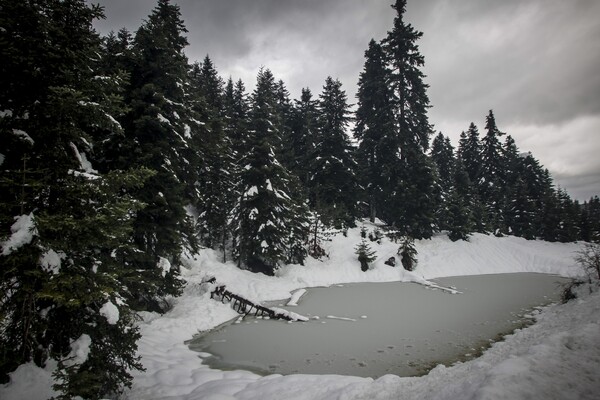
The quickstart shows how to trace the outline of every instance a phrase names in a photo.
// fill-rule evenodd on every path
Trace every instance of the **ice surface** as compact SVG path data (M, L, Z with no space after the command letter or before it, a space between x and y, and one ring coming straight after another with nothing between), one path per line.
M421 375L438 363L450 364L456 361L471 358L503 334L509 333L524 324L524 310L556 300L560 294L560 284L568 280L552 275L525 273L513 274L466 276L440 279L440 285L460 287L464 294L456 295L409 283L372 283L350 284L339 287L309 289L303 300L294 310L310 318L312 322L289 327L279 321L258 321L258 325L250 324L224 326L192 342L191 347L216 356L207 360L209 365L222 369L245 368L264 374L271 373L289 374L294 373L351 375L376 378L391 373L403 376ZM311 317L325 312L328 322L325 326ZM368 320L360 317L367 314L372 315Z

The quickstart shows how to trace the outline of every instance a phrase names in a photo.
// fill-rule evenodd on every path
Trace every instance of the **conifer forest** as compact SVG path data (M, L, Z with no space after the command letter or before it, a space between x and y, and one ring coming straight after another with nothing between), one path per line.
M55 388L65 398L99 399L119 392L131 385L131 370L143 368L135 351L140 334L135 325L137 311L166 312L166 297L181 294L180 257L210 247L243 269L271 275L282 265L325 256L319 242L328 231L345 232L361 219L380 220L397 238L428 239L441 232L453 241L468 240L473 232L555 242L600 241L600 198L594 197L582 204L554 185L552 176L533 154L520 151L517 142L497 124L492 109L485 117L485 127L466 122L458 143L453 143L430 123L428 90L418 45L422 34L403 18L407 0L397 0L393 6L396 17L386 37L366 43L356 99L349 99L339 79L328 77L321 88L304 88L299 99L292 99L284 83L268 69L268 59L253 83L222 76L209 56L197 61L186 58L186 29L179 7L171 0L160 0L134 33L125 29L102 36L93 29L93 21L104 16L102 8L80 0L0 0L0 242L0 383L6 383L9 373L27 361L43 365L50 359L58 360ZM79 363L73 346L86 338L92 343L88 357Z

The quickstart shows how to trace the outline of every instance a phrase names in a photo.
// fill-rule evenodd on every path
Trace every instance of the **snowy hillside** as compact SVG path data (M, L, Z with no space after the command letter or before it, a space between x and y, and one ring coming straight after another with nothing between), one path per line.
M274 278L239 270L233 263L224 264L218 261L220 255L208 250L187 261L183 274L188 283L183 296L172 300L173 309L163 316L146 313L141 328L143 336L139 343L139 350L146 372L136 373L132 388L127 394L128 399L398 399L527 398L593 398L600 384L596 371L600 363L600 352L595 344L600 334L600 295L597 291L591 295L583 291L580 298L565 305L550 306L538 315L536 324L520 331L495 344L478 359L450 367L439 366L422 378L405 378L389 375L376 379L341 376L277 375L262 377L246 371L224 371L212 370L201 364L198 356L183 343L198 332L210 329L237 316L231 308L213 300L201 289L200 282L205 276L214 276L230 290L246 297L260 301L289 298L294 290L310 286L324 286L336 283L368 281L419 281L445 276L515 272L544 272L574 277L582 273L572 260L580 245L532 241L511 237L499 238L483 235L474 235L469 242L451 242L444 235L417 242L419 264L413 273L385 265L384 261L395 254L398 245L384 238L381 244L369 242L377 257L370 271L362 273L353 249L360 240L360 229L348 231L348 236L339 235L325 245L330 257L320 261L310 259L306 266L286 266ZM49 394L50 373L27 364L12 374L13 382L0 387L0 398L5 399L45 399Z

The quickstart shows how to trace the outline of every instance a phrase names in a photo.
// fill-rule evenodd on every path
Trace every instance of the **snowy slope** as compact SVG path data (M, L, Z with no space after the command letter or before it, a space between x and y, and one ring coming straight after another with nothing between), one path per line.
M309 259L306 266L285 266L274 278L239 270L232 263L220 264L218 255L212 251L204 251L193 259L187 259L183 276L189 281L183 296L172 300L173 309L165 315L146 314L141 327L143 336L139 343L139 350L146 372L135 374L133 388L126 394L128 399L415 399L467 399L572 398L590 398L600 387L600 377L595 373L600 365L600 352L596 343L600 333L600 294L581 293L584 298L565 305L547 307L538 317L538 323L520 331L495 344L478 359L451 367L438 366L426 376L418 378L402 378L390 375L377 379L341 376L277 375L262 377L246 371L224 371L212 370L201 364L197 354L189 350L183 342L190 339L195 333L214 327L238 315L227 306L211 300L199 284L205 276L214 276L230 290L250 299L261 301L289 298L294 290L305 287L347 282L400 280L420 282L437 277L461 275L528 271L555 273L567 276L577 276L582 272L573 263L574 254L580 247L576 244L554 244L511 237L499 238L483 235L474 235L469 242L451 242L444 236L417 242L419 264L414 274L384 265L384 261L395 255L398 245L384 239L380 245L370 242L378 257L370 271L362 273L353 248L360 242L359 229L353 229L346 237L339 235L325 245L330 258L321 261ZM12 383L0 387L0 399L21 398L22 380L32 376L32 366L27 366L27 376L15 372ZM40 395L26 398L47 398L42 392L48 385L39 379Z

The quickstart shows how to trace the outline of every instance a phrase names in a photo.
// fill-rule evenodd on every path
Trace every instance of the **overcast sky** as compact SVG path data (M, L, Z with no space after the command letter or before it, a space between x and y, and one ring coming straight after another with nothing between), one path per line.
M483 134L485 117L489 109L494 110L498 127L514 137L521 151L531 151L552 174L557 184L581 201L600 194L600 5L597 0L409 0L405 20L425 34L418 44L424 57L431 108L429 116L436 130L448 135L456 147L460 133L473 120ZM391 7L391 0L178 0L190 44L185 51L191 61L201 61L208 53L223 77L241 78L251 92L259 68L264 65L285 82L293 97L298 98L302 87L310 87L315 96L320 93L326 77L330 75L341 80L351 102L355 102L356 85L364 62L364 53L371 38L381 40L391 28L395 12ZM103 33L125 27L134 32L157 4L155 0L94 0L104 6L107 19L95 25Z

